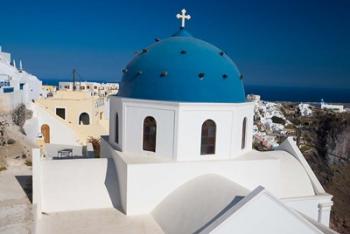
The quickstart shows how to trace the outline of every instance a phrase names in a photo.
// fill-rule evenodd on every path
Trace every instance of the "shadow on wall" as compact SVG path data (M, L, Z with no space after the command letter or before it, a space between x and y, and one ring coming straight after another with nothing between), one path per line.
M119 179L117 175L115 166L114 161L113 159L109 158L108 157L107 166L106 177L105 181L105 185L107 189L108 193L114 207L122 212L124 212L121 207L121 201L120 186Z
M26 176L15 176L18 182L22 188L29 200L32 204L32 176L28 176L30 175Z

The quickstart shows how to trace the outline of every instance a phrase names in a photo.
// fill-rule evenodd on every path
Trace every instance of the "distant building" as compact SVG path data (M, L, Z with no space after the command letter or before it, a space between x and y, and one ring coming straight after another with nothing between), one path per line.
M247 101L252 102L259 102L261 100L261 96L260 95L252 94L248 94L247 97Z
M11 54L3 52L2 51L0 46L0 108L6 110L11 110L20 104L27 104L39 98L41 94L41 90L42 82L35 76L28 73L23 69L22 63L20 60L18 69L16 65L14 60L11 64Z
M74 91L72 90L83 91L89 93L90 95L104 97L110 95L118 94L117 93L119 88L119 84L117 83L104 83L92 82L85 81L81 82L75 82L75 88L73 82L59 82L59 90L69 90Z
M323 99L322 98L320 103L321 109L325 109L337 112L344 112L344 107L343 105L339 105L329 104L325 103Z
M42 97L52 97L55 92L57 91L57 87L53 85L43 85L42 88Z
M108 133L108 117L106 114L106 106L107 98L105 97L94 96L82 91L76 91L58 90L46 98L41 98L31 105L31 109L33 110L33 118L26 122L25 128L32 133L32 138L40 137L41 144L83 145L87 144L89 137L99 138L100 136Z
M298 108L300 112L301 116L311 116L313 112L312 111L311 106L310 104L300 103L299 105L298 103Z

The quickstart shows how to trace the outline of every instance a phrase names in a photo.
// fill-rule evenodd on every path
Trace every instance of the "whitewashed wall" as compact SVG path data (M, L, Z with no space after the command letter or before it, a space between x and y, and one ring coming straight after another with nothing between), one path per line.
M108 159L74 159L70 160L41 160L40 183L41 181L41 211L49 213L54 212L101 208L113 208L114 206L110 195L106 185L106 176L108 172ZM114 174L109 173L109 179L116 182L116 178L111 176ZM109 184L111 187L113 184Z
M136 164L128 165L127 198L127 215L139 214L151 212L165 197L181 185L199 176L209 174L215 174L220 175L240 184L242 186L250 190L255 189L258 185L262 185L277 194L279 193L278 178L279 172L278 161L267 160L263 162L251 160L249 161L231 161L217 160L219 161L202 162L204 161L173 163L143 164ZM275 180L270 178L276 178Z
M158 108L153 108L136 106L132 106L130 103L125 106L125 115L124 124L125 138L123 150L134 154L143 155L158 156L170 158L173 156L174 132L175 111ZM143 127L144 119L148 116L152 116L156 121L157 126L156 137L156 152L143 151Z
M109 143L121 151L123 150L124 140L124 136L125 132L123 128L122 127L124 124L124 117L123 106L121 100L123 99L119 98L111 97L109 103L110 107L109 116L109 135L108 137ZM115 138L116 124L116 114L118 114L119 126L119 134L118 132L119 137L119 141L117 143Z
M252 190L261 185L287 205L301 212L314 220L327 225L329 224L329 213L331 205L331 196L327 194L320 195L314 194L313 185L312 180L309 180L307 172L303 170L303 167L293 156L282 151L267 156L262 153L256 152L254 157L250 152L237 159L208 161L199 160L193 161L174 161L170 159L167 161L149 160L147 156L139 157L131 157L126 154L119 152L104 140L102 146L102 155L113 158L117 164L124 165L123 170L117 171L120 183L123 185L123 193L127 196L122 201L125 212L129 215L143 214L151 212L164 198L170 194L177 188L190 180L202 175L211 174L216 174L227 178L250 190ZM281 184L292 171L297 171L299 174L288 184L294 188L286 190ZM287 162L283 159L286 155L289 159ZM282 163L290 166L280 166ZM280 171L283 168L289 172Z
M22 73L19 73L19 83L23 83L25 84L23 90L25 94L24 95L25 99L25 103L28 103L39 98L42 91L42 81L40 81L37 77L27 73L28 72L23 71Z
M176 158L180 160L219 159L224 159L236 157L243 153L252 149L253 106L253 103L231 104L187 104L181 103L180 106L177 123L178 125L177 137ZM208 119L213 120L216 125L216 145L215 154L211 155L200 155L201 137L201 132L202 124ZM246 134L246 145L244 149L241 149L242 135L242 126L244 117L247 117Z
M254 194L257 189L240 201L238 207L233 207L229 210L217 220L206 228L202 233L220 234L235 233L259 233L280 234L278 233L291 234L299 233L308 234L321 233L319 229L305 219L301 215L294 211L289 209L282 203L280 201L264 190L257 194Z
M23 92L20 90L18 90L11 93L0 93L0 108L10 111L15 109L16 107L22 103L24 103Z
M49 113L45 110L44 110L39 106L34 103L30 104L30 109L33 110L33 118L26 121L25 129L33 136L35 131L37 132L37 135L41 133L41 125L45 124L49 125L50 129L50 143L54 144L73 145L82 145L79 143L79 139L72 128L68 126L61 120L53 114Z
M328 194L324 189L314 173L296 144L292 137L288 137L277 149L280 150L284 150L290 154L302 165L303 169L306 173L312 182L313 188L317 196L312 198L298 199L289 198L291 199L285 199L286 203L294 207L315 220L320 223L329 227L331 209L333 205L332 199L332 195Z
M208 174L217 174L236 182L249 189L253 189L259 185L262 185L275 194L280 194L279 176L280 174L279 161L272 158L264 160L230 160L178 162L174 161L155 163L142 163L142 159L136 163L127 163L123 158L122 154L117 151L103 139L101 155L104 157L112 157L115 161L117 165L124 165L122 170L117 169L120 184L122 187L123 194L126 194L126 198L122 200L123 206L126 207L126 213L131 215L149 213L169 194L179 186L196 177Z
M129 99L117 97L112 97L110 103L110 143L123 152L139 155L159 156L166 158L172 158L181 161L190 160L225 159L239 156L239 155L252 149L253 108L255 107L253 103L226 104L200 103L183 103ZM201 128L204 121L209 119L213 120L216 124L217 128L216 135L216 149L215 154L206 156L200 155L201 135ZM156 152L143 151L143 121L148 116L154 117L157 123ZM246 134L246 147L241 149L243 117L247 117ZM117 112L119 119L119 142L115 143L115 118Z
M101 140L101 153L100 151L101 158L107 158L113 161L115 170L116 171L115 176L110 177L107 175L110 183L116 183L115 190L111 189L110 188L110 193L113 194L113 201L115 205L115 207L119 207L122 211L126 212L127 198L127 179L128 181L127 172L127 164L119 157L117 157L117 151L110 145L105 137L102 137Z

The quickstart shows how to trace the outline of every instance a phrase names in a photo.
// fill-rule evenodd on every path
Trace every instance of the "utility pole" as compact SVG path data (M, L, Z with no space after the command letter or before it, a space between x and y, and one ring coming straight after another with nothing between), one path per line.
M76 69L74 68L72 72L72 76L73 86L73 91L77 90L76 89Z

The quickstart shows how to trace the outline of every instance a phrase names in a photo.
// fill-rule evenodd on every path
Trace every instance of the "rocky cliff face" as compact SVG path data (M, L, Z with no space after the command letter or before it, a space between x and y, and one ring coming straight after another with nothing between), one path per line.
M350 233L350 113L335 113L322 111L317 113L314 118L318 119L314 127L314 131L317 135L314 141L313 165L318 176L327 191L335 197L333 198L334 204L331 219L333 228L342 233Z
M254 147L259 150L268 150L275 147L288 136L294 136L299 147L325 189L335 197L333 199L334 203L331 219L331 227L341 233L350 233L350 112L337 113L329 110L323 110L316 106L306 104L284 103L275 103L267 102L256 100L255 119Z

